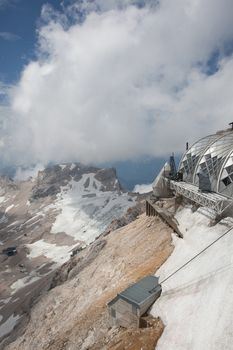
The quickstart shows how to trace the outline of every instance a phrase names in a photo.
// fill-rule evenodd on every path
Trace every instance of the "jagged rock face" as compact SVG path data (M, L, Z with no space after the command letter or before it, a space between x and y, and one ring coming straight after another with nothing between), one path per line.
M68 279L73 278L77 275L83 270L91 263L92 263L101 251L105 246L107 242L105 239L100 239L93 243L90 247L87 254L85 254L80 257L78 253L77 256L72 259L71 259L66 263L59 269L57 271L51 283L50 289L51 289L63 283Z
M55 195L60 192L61 187L66 185L72 180L77 182L81 179L84 174L94 173L96 180L102 183L101 191L122 191L122 188L117 178L116 171L114 168L105 169L101 169L91 166L86 166L79 163L71 163L73 164L56 165L49 167L44 170L39 172L37 177L36 184L33 188L32 199L36 199ZM84 187L89 187L88 178L87 181L84 185Z
M5 193L10 191L17 190L18 188L17 184L10 178L9 178L6 176L0 176L0 196L4 195Z
M106 229L102 236L104 236L113 231L119 228L127 225L137 219L139 215L141 215L145 210L145 204L144 200L142 200L132 207L128 208L126 212L123 216L119 218L115 218Z
M96 172L95 178L100 181L103 185L103 191L122 191L122 188L117 178L117 176L115 168L111 168L107 169L101 169Z

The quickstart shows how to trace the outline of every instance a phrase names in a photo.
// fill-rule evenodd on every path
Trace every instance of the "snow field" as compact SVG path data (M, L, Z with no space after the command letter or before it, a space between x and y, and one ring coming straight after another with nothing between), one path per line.
M162 285L163 292L161 296L152 307L151 313L155 316L160 316L166 326L164 332L157 345L156 349L163 350L177 349L178 350L217 350L221 349L228 350L232 349L233 339L233 314L231 311L233 308L233 229L229 234L224 237ZM177 213L176 218L180 225L180 230L184 235L184 239L180 239L175 236L173 238L175 248L171 256L156 274L162 280L190 259L218 237L230 228L224 225L218 224L213 227L208 227L209 219L198 212L192 213L190 208L184 208Z
M122 216L128 208L134 205L134 200L131 200L127 193L119 193L115 191L102 191L103 184L94 178L95 174L84 174L78 182L72 180L67 186L63 187L61 193L58 194L55 206L60 212L57 216L51 230L52 235L63 232L71 236L77 241L81 241L88 245L95 240L115 218ZM42 255L52 260L57 264L61 264L67 261L70 257L70 253L77 243L73 246L63 246L49 243L43 240L40 240L32 244L27 245L30 250L29 258L34 258ZM28 224L32 219L29 219L26 224Z
M62 192L58 198L57 207L61 212L57 217L55 222L52 228L51 233L65 232L77 240L85 241L88 244L92 242L96 237L100 235L112 220L124 214L127 209L133 205L132 200L130 203L128 194L123 193L119 194L116 192L107 192L101 191L102 183L95 179L93 174L84 174L79 182L72 181L68 186L64 187Z

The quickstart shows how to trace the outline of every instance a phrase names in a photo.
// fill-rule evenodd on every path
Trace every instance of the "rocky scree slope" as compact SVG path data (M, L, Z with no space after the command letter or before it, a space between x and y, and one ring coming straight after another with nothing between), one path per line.
M17 246L17 254L11 257L1 254L0 275L0 340L3 347L6 342L5 338L10 334L10 340L17 336L17 324L23 327L28 318L30 311L31 305L43 291L48 289L56 269L70 259L71 251L83 248L95 240L102 233L111 231L111 224L116 226L123 225L135 217L135 210L140 212L141 205L137 201L137 196L128 194L122 190L114 169L99 169L77 163L52 166L38 173L37 178L22 182L18 182L5 178L0 178L0 251L10 246ZM118 218L123 217L118 223ZM15 328L16 332L11 332ZM138 209L134 208L135 204Z
M53 289L46 293L35 306L32 311L30 321L24 334L6 348L8 350L19 349L17 350L46 349L54 350L65 349L74 350L101 349L124 350L122 349L137 350L145 349L150 350L154 349L157 341L163 330L163 324L158 318L151 327L139 330L126 330L109 327L106 304L119 292L146 275L155 273L171 253L173 248L171 242L171 229L158 218L149 218L142 214L136 220L125 226L100 237L89 246L79 252L58 270L53 281Z

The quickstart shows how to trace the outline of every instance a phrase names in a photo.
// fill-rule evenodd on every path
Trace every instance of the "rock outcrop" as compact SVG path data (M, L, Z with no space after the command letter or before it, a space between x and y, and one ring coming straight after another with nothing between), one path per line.
M106 169L100 169L96 167L90 166L86 166L80 163L74 163L70 164L57 165L51 166L42 171L39 171L35 186L33 187L31 199L36 199L55 195L60 192L61 187L66 185L72 180L78 182L82 177L82 175L91 173L96 175L94 177L102 184L101 191L122 191L122 188L117 177L116 171L114 168ZM88 187L88 179L84 186Z

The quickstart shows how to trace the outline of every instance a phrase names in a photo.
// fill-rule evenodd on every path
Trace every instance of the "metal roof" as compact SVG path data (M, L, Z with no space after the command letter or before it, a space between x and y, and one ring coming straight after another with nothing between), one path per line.
M152 276L146 276L138 282L129 287L119 294L119 296L132 302L138 305L142 303L149 297L154 293L155 293L160 286L158 283L158 277Z
M183 181L197 186L200 184L198 175L201 172L210 178L211 191L215 192L232 199L233 197L233 129L226 129L228 130L220 131L213 135L209 135L196 142L195 144L184 153L179 166L179 170L183 175Z

